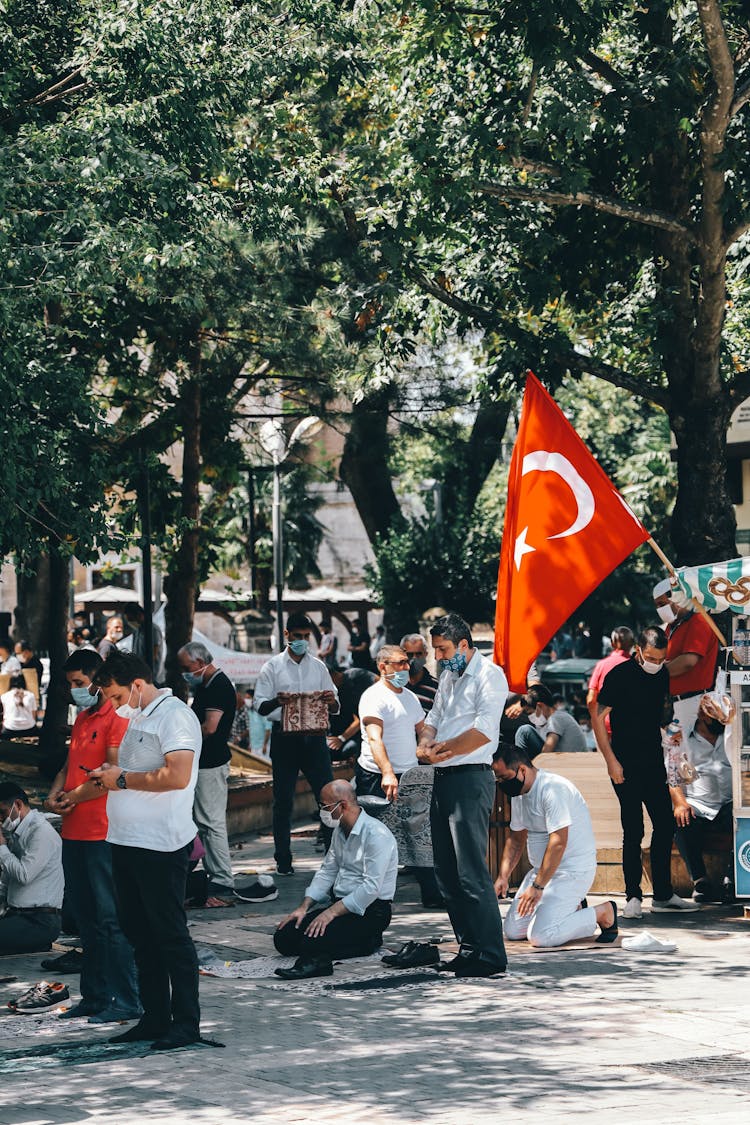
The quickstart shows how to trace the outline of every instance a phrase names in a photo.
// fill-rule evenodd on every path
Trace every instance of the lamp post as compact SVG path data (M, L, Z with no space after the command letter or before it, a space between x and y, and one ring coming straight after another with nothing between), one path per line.
M276 593L275 600L279 653L284 647L283 598L284 575L283 536L283 521L281 491L281 483L283 467L294 447L308 440L320 431L324 422L317 416L308 416L299 422L287 441L280 419L269 420L260 427L259 440L264 450L271 456L273 464L272 534L273 550L273 570Z

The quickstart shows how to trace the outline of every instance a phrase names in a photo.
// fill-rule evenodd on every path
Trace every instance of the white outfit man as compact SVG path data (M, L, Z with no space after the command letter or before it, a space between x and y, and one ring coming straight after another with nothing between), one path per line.
M590 889L596 873L596 847L589 810L581 794L569 780L545 770L536 769L527 754L520 748L504 748L497 753L494 768L502 788L512 799L511 824L495 886L499 894L506 894L510 877L526 845L532 867L523 880L505 920L505 936L510 941L527 939L533 946L542 948L557 946L576 939L593 936L599 924L602 930L599 941L612 942L617 934L616 907L610 902L595 908L580 908L581 901Z
M407 771L417 767L417 738L424 726L424 712L421 702L409 689L409 658L403 649L394 645L383 645L378 653L377 663L380 680L364 692L360 700L359 711L362 739L361 752L355 768L358 796L386 796L392 803L397 801L401 776ZM406 831L395 807L391 807L385 815L385 822L397 838L401 863L411 867L419 883L423 906L431 908L443 905L432 865L426 866L424 860L412 855L419 829L415 830L413 816Z

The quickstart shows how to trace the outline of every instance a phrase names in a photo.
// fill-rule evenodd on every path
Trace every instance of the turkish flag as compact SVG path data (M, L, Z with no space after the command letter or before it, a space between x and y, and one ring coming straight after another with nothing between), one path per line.
M600 582L650 536L540 382L530 372L527 379L520 424L511 462L497 589L494 660L504 668L511 690L525 692L528 668L550 639Z

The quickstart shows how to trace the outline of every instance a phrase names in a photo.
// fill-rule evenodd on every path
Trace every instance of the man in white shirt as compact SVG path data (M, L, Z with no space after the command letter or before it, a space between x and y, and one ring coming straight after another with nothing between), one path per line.
M693 900L699 903L721 901L721 892L708 877L703 854L705 836L709 825L730 835L733 831L732 770L726 752L723 715L712 704L710 698L704 695L699 704L698 717L684 744L683 761L688 768L675 768L666 753L665 760L676 826L675 839L694 885Z
M64 879L62 864L62 840L41 812L31 809L25 791L13 782L1 782L0 789L0 902L7 906L7 911L0 919L0 954L48 951L60 932Z
M22 666L17 656L12 653L9 642L3 640L0 644L0 673L13 675L21 673Z
M510 877L527 845L532 867L522 881L505 920L505 936L510 941L527 939L531 945L541 948L557 946L576 939L593 936L598 926L602 929L597 942L613 943L618 933L616 904L611 901L593 908L580 906L592 885L596 872L596 846L589 810L582 795L568 779L534 767L530 757L522 748L503 744L494 755L493 769L503 791L512 798L510 832L506 840L495 890L502 898L507 895Z
M403 649L394 645L383 645L376 656L380 680L365 691L360 699L359 712L362 735L361 753L354 769L358 796L386 797L392 803L397 802L401 775L418 766L416 751L418 738L424 725L424 713L421 702L408 688L410 673L409 657ZM400 862L410 866L419 883L423 905L427 908L441 908L444 904L438 889L433 867L422 866L402 854ZM395 827L389 825L396 834L400 850L409 843Z
M498 743L500 721L507 696L507 681L501 668L491 663L474 648L469 625L457 614L451 613L437 620L431 630L432 643L441 673L435 700L421 733L417 755L420 761L436 766L431 809L431 827L436 877L460 947L458 956L444 966L458 976L487 977L506 970L507 964L497 900L486 862L489 822L496 789L491 760Z
M306 890L302 903L280 922L273 943L280 954L298 957L294 967L274 971L281 979L295 980L332 974L332 960L369 955L381 947L383 933L390 923L392 902L396 886L398 855L395 839L387 828L362 810L352 787L348 782L337 780L326 785L321 794L321 815L333 828L332 843L321 867ZM330 906L320 906L321 901L332 898Z
M312 623L304 613L291 613L284 634L287 644L283 652L265 662L256 682L253 706L259 714L273 721L270 750L273 781L273 819L274 855L279 875L292 875L291 824L294 796L299 772L303 772L318 802L323 786L333 779L331 759L326 740L326 731L315 733L284 733L281 729L282 705L296 695L319 691L331 714L339 711L338 695L329 671L324 664L309 653ZM323 832L326 845L330 840L330 832Z
M168 1050L200 1041L197 955L188 930L184 908L185 888L189 857L197 830L191 815L202 741L201 726L195 714L168 689L156 689L150 668L136 655L115 651L104 662L91 681L130 723L119 747L117 765L104 763L89 776L107 790L108 841L112 844L113 869L121 928L134 949L143 1015L139 1023L110 1041L118 1043L153 1039L152 1050Z

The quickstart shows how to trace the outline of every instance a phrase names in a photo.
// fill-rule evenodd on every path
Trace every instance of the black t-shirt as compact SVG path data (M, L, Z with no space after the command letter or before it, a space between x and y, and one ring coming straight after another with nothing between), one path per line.
M359 702L363 693L378 680L375 674L363 668L352 668L345 671L343 675L343 681L338 690L340 705L339 714L330 716L332 734L339 735L350 725L354 717L358 716Z
M350 635L350 644L358 646L365 644L364 650L351 652L352 665L357 668L373 670L373 662L369 654L370 636L365 630L361 632L355 629Z
M199 763L200 768L213 768L223 765L231 759L231 752L228 746L228 741L236 712L236 694L234 686L224 672L218 671L209 681L196 689L192 705L192 709L202 725L208 711L213 710L222 712L216 731L209 735L204 735Z
M438 684L437 680L424 667L420 682L416 684L409 683L408 688L419 700L426 715L432 709Z
M635 660L627 660L613 667L606 676L597 697L597 704L611 708L610 719L612 731L611 738L613 752L623 766L634 763L664 768L661 735L665 701L669 690L669 677L665 666L655 675L644 672Z

